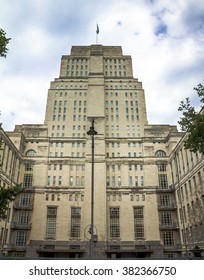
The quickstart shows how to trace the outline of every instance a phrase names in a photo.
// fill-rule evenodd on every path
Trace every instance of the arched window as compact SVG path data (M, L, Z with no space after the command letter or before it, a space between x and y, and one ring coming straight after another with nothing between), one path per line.
M37 153L33 150L29 150L26 152L26 156L30 157L34 157L36 154Z
M165 152L162 150L158 150L157 152L156 150L155 157L165 157L166 156L166 152Z

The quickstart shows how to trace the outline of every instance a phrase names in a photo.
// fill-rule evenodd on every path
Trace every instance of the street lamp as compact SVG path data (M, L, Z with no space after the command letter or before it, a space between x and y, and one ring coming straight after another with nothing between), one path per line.
M91 136L92 142L91 146L92 150L92 163L91 180L91 225L90 230L91 236L90 245L90 249L89 253L90 255L90 259L93 259L93 251L94 233L94 136L98 134L97 133L94 129L94 118L92 118L92 124L89 131L86 133Z

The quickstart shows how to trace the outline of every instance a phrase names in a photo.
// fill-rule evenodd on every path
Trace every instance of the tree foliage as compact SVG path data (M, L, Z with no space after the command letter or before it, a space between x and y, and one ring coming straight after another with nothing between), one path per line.
M6 32L4 30L0 28L0 57L4 57L6 58L7 53L8 49L7 46L11 38L6 38Z
M197 93L200 99L201 107L200 105L200 110L197 112L195 108L191 105L190 100L191 99L187 98L183 101L181 101L178 110L182 112L182 116L178 122L181 128L181 130L188 133L187 139L185 141L184 145L186 149L188 149L193 152L199 152L203 154L204 156L204 86L201 84L197 84L199 85L193 89L197 92Z
M22 186L21 184L17 184L17 185L7 188L0 186L0 219L4 219L6 217L6 213L9 207L9 202L14 201L16 197L22 190Z

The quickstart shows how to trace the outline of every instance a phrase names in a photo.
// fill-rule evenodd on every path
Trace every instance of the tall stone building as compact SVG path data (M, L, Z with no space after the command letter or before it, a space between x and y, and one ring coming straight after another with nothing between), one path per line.
M147 120L144 90L141 83L133 76L131 56L123 55L121 47L113 46L92 45L72 47L70 55L62 56L59 78L51 82L48 92L47 105L44 125L17 125L14 131L7 133L9 144L3 140L5 146L2 150L2 161L8 162L1 166L1 175L8 177L7 185L11 185L12 178L11 174L5 175L9 160L9 153L5 150L11 147L10 165L14 168L13 157L20 159L15 182L23 182L24 190L12 205L9 223L0 222L2 251L8 255L32 258L90 258L90 244L92 177L92 138L87 134L94 119L94 128L97 132L94 138L94 234L93 258L180 258L186 251L186 228L181 217L185 210L178 197L180 186L174 160L183 134L178 132L176 126L164 125L150 125ZM200 156L200 168L199 179L201 191L199 201L203 207L203 161Z

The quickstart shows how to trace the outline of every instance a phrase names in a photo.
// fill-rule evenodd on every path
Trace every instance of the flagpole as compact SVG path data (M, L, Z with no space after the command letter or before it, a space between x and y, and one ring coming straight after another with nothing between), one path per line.
M96 30L96 44L98 44L98 40L99 28L98 24L97 23Z

